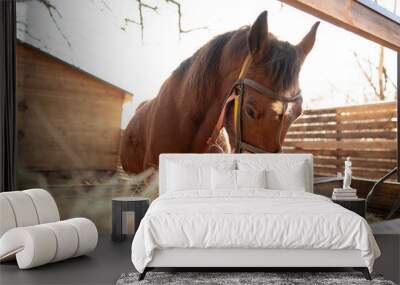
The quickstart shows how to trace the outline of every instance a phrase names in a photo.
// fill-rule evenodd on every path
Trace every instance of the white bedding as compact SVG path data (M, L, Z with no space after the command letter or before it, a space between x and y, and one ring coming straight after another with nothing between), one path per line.
M153 202L141 223L132 243L132 261L136 269L141 273L151 260L155 249L176 248L254 248L325 249L359 249L367 267L371 271L375 259L379 256L380 252L367 222L357 214L345 209L322 196L305 192L293 191L271 191L263 189L249 189L237 191L220 191L208 194L204 192L195 191L173 192L162 195Z

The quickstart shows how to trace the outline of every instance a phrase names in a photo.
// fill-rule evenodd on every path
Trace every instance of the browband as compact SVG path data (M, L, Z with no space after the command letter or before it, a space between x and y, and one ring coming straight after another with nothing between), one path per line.
M295 96L290 98L284 97L279 96L277 93L255 81L247 78L243 78L245 79L239 79L236 83L235 85L243 85L241 84L248 86L262 94L271 97L272 99L284 102L292 102L298 100L301 96L301 91L298 92Z

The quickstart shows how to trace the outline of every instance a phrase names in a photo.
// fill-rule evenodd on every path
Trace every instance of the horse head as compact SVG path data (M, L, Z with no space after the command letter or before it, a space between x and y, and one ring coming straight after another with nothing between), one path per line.
M237 145L239 134L241 142L247 145L264 152L279 152L282 147L286 134L290 126L302 112L302 99L300 91L299 78L300 69L307 55L313 47L319 22L315 23L306 36L296 45L278 40L275 36L268 32L267 11L260 14L252 26L248 29L247 36L248 53L242 65L238 83L236 87L244 89L235 92L242 92L236 111L233 103L227 109L225 125L231 145ZM241 124L238 129L237 124Z

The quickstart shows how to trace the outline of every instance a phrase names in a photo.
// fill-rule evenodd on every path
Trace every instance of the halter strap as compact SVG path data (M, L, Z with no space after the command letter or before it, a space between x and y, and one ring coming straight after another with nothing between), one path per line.
M242 84L249 86L253 89L264 95L268 96L274 100L276 100L288 103L288 102L292 102L298 100L301 96L301 91L300 91L294 96L290 98L285 97L281 97L276 93L270 89L255 81L247 78L240 80L244 83Z
M238 80L240 80L244 77L245 73L247 70L251 60L251 56L249 55L247 55L241 68L240 74L239 75ZM236 129L238 121L238 117L239 111L238 113L240 106L239 101L239 97L237 96L235 96L234 107L234 123L235 129Z
M218 137L220 132L223 127L225 115L226 113L226 109L229 103L236 99L237 96L231 92L231 94L226 100L217 122L210 137L207 140L207 147L213 143L214 142L215 142Z
M218 137L223 126L226 113L227 106L228 106L230 102L234 101L234 123L235 129L236 129L238 118L240 104L239 103L239 97L234 91L235 87L236 89L237 84L234 84L232 88L230 89L228 98L225 101L222 109L216 124L211 135L207 140L207 144L206 148L208 148L212 143L216 141ZM250 63L251 58L250 55L247 55L244 61L239 74L238 80L242 79L246 72Z

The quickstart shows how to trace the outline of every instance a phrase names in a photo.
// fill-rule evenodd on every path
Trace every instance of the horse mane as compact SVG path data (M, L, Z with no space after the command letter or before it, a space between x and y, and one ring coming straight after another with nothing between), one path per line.
M246 26L237 30L231 31L217 36L199 49L190 57L183 61L173 73L173 75L183 81L184 87L184 94L190 94L196 97L201 107L208 108L202 104L210 90L215 90L216 84L216 80L220 66L220 58L225 47L229 46L234 57L240 58L244 58L248 51L247 37L250 27ZM287 89L297 80L301 66L301 60L295 47L289 43L278 40L273 34L269 34L269 42L267 50L261 60L265 66L266 76L272 80L274 89L278 92Z
M269 34L269 39L267 51L262 58L261 61L265 67L266 74L270 79L272 81L273 87L276 92L287 90L293 83L297 81L300 71L302 62L301 57L298 52L295 46L291 45L289 42L283 41L278 40L273 34Z
M174 72L175 75L180 76L186 76L193 80L191 81L200 82L205 81L204 75L209 75L216 72L218 70L219 62L224 46L237 31L232 31L217 36L215 37L199 49L190 57L183 61ZM187 72L191 70L193 73L188 74Z

